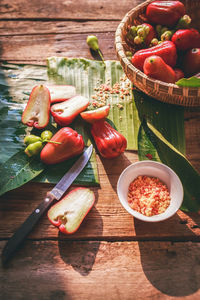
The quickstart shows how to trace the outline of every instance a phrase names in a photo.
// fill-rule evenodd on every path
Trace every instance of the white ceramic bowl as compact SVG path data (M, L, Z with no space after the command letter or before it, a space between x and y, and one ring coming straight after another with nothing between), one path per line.
M153 161L147 160L143 160L145 161L140 161L132 164L125 169L121 174L118 180L117 187L117 191L119 199L123 207L132 215L136 218L145 221L152 222L156 222L165 220L169 218L175 214L180 207L182 203L183 199L183 187L181 182L179 178L173 170L167 166L161 163ZM153 177L158 177L161 181L165 183L169 190L171 199L169 207L167 208L165 212L160 214L148 217L134 210L129 206L127 198L128 194L128 190L130 183L140 175L145 175Z

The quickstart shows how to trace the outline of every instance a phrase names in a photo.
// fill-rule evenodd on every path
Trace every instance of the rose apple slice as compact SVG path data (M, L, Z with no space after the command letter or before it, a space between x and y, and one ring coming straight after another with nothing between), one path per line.
M110 107L111 106L107 105L105 106L104 106L94 110L86 111L80 113L81 117L86 121L90 123L93 123L100 120L104 119L108 116L110 108Z
M61 126L66 126L70 124L75 118L78 114L86 109L89 104L89 99L83 96L77 95L79 96L75 96L63 102L52 105L51 109L51 113L54 118L55 122Z
M95 197L94 193L89 188L80 187L75 189L70 192L62 199L57 203L49 209L48 214L47 214L50 221L54 226L58 227L61 232L65 234L71 234L75 232L79 227L85 217L93 206L95 201Z
M48 124L50 116L50 102L51 104L50 94L49 90L44 86L42 85L38 85L40 86L35 86L32 90L28 102L22 115L22 123L28 126L33 127L40 129L44 128Z
M51 103L54 103L63 101L68 99L76 95L76 88L74 86L70 85L47 85L45 86L49 89L51 97Z

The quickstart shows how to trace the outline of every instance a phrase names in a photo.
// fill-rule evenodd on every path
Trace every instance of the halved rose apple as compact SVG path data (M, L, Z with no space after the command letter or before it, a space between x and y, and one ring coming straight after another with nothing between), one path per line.
M32 90L28 102L22 115L22 123L28 125L26 126L34 127L40 129L44 128L48 124L50 116L50 104L51 102L50 93L47 87L46 87L42 85L38 85L40 86L35 86Z
M49 89L51 97L51 103L54 103L63 101L68 99L76 95L76 88L74 86L70 85L47 85L45 86Z
M89 123L93 123L100 120L104 119L108 116L110 108L110 106L108 105L101 107L94 110L86 111L80 113L81 117L86 121Z
M70 192L62 199L48 210L48 218L53 225L59 228L60 231L65 234L71 234L75 232L79 227L85 217L93 206L95 201L95 197L94 193L89 188L80 187L75 189Z
M86 97L78 95L60 103L59 103L52 105L51 109L51 113L54 118L55 122L61 126L66 126L70 124L75 118L78 114L86 109L89 104L89 99L86 98Z

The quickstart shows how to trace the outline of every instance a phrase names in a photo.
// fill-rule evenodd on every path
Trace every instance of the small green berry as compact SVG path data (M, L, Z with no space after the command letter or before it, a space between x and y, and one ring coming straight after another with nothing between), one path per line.
M159 45L158 44L158 39L157 38L153 38L151 41L150 45L153 46Z
M125 52L126 56L132 56L134 54L130 51L127 51Z
M140 28L137 32L138 36L140 37L144 37L145 35L145 29L144 28Z
M172 32L170 31L165 31L161 36L161 41L169 41L170 40L172 36Z
M90 48L95 51L99 50L98 39L96 36L92 35L91 35L87 37L87 43Z
M149 26L145 25L144 24L144 28L146 36L148 35L150 30Z
M191 21L191 19L189 15L185 15L179 19L176 29L185 29L189 28Z
M134 39L134 43L138 45L139 45L144 41L142 37L136 36Z
M38 141L41 141L41 138L38 136L34 135L30 134L32 135L27 135L24 139L24 143L27 145L34 143Z
M129 31L132 37L134 38L137 34L137 27L136 26L132 26Z
M42 142L41 141L37 141L37 142L30 144L26 147L25 152L29 157L36 155L39 153L43 146Z
M47 141L51 139L53 135L53 133L51 131L47 130L43 131L41 134L41 138L43 141Z

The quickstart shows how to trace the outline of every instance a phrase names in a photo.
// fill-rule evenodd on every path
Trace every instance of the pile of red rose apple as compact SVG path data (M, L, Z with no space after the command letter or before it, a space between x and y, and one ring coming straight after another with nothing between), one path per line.
M142 17L145 23L139 24L135 24L129 27L126 36L126 41L132 51L125 53L135 67L143 72L148 76L168 83L174 83L184 77L199 76L200 68L200 32L192 26L192 21L189 15L186 14L186 10L184 4L179 1L152 1L146 8L146 12Z

